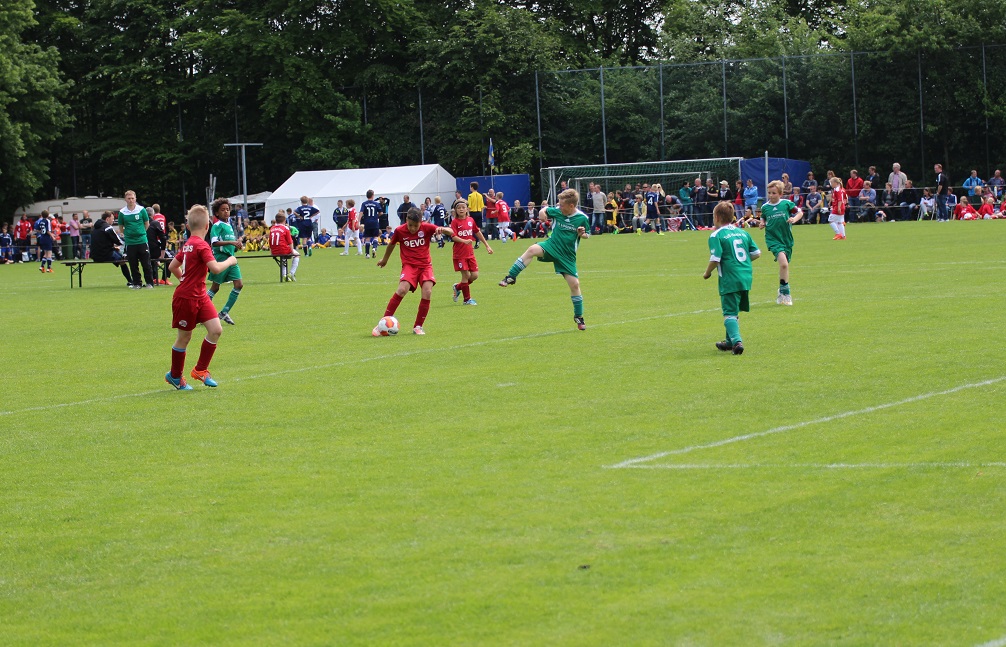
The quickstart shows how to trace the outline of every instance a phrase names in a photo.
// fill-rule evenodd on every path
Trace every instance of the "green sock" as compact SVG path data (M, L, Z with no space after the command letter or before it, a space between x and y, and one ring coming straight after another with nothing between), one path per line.
M734 344L741 343L742 341L739 328L739 323L736 316L726 316L724 319L724 323L726 330L727 340Z
M207 290L207 294L210 300L212 301L212 300L216 294L216 292L212 290Z
M571 298L573 305L574 312L574 316L579 317L583 317L583 299L582 294L578 296L572 296Z
M780 284L779 293L785 295L790 295L790 288L789 283L782 280L780 280Z
M522 270L526 268L526 267L521 258L518 258L508 271L508 275L511 277L516 278Z
M240 289L233 288L229 295L228 299L224 307L221 312L225 314L229 312L232 308L236 302L241 292Z

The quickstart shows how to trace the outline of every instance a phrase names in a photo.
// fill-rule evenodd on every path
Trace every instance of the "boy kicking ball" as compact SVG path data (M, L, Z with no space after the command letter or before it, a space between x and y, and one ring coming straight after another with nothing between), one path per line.
M186 383L183 374L187 346L198 322L206 328L207 333L202 345L199 358L190 376L210 387L216 387L217 383L210 374L208 368L222 332L222 327L218 314L207 293L206 280L208 271L219 275L238 262L233 255L222 261L216 261L209 244L204 240L209 228L208 210L203 205L195 205L187 213L187 223L190 236L170 264L169 269L179 281L172 298L172 327L178 329L177 339L172 348L171 370L165 375L165 380L178 390L192 390L192 386Z
M540 261L553 263L556 274L563 276L569 286L574 313L574 320L579 330L586 330L583 314L583 300L577 272L576 259L579 240L590 237L586 230L590 227L588 218L578 209L579 195L575 189L566 189L558 195L558 208L548 207L541 209L539 213L539 220L545 222L551 218L552 226L548 240L530 246L521 257L517 259L499 285L505 287L514 284L519 273L525 269L533 257Z
M710 260L703 277L708 280L714 270L718 271L720 296L726 331L726 340L714 344L720 351L731 351L736 355L742 354L744 350L739 328L738 317L740 311L749 312L749 291L752 285L752 261L760 256L760 250L747 232L734 226L735 211L731 202L719 202L714 209L713 216L716 228L709 237Z

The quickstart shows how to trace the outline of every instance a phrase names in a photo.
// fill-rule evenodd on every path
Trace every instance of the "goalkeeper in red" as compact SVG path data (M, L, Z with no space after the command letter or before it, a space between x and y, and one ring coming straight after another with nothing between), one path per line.
M579 195L575 189L567 189L558 194L558 207L546 207L539 211L539 220L543 222L551 221L551 232L548 239L540 243L531 245L522 256L517 259L499 285L505 287L514 284L518 275L526 268L533 257L540 261L553 263L556 274L563 276L569 287L573 306L574 320L579 330L586 330L583 314L583 300L578 277L576 261L579 240L588 238L589 219L578 209Z
M739 328L738 317L740 311L750 312L749 294L752 284L752 261L758 258L761 252L747 232L734 226L735 212L731 202L718 202L713 213L715 229L709 238L710 260L703 277L708 280L714 270L718 271L720 296L726 331L726 340L714 344L720 351L731 351L736 355L742 354L744 350Z

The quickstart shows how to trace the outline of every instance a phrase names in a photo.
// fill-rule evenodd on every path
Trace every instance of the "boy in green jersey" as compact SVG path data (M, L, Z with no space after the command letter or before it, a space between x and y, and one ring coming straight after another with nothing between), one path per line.
M767 184L767 201L761 208L761 216L760 227L765 229L766 246L773 254L779 266L779 290L776 303L782 305L792 306L789 282L789 262L792 257L794 242L791 226L802 218L804 212L791 201L782 199L784 184L777 180Z
M229 222L231 206L227 198L219 198L212 203L211 209L214 220L210 233L210 244L216 262L222 262L235 255L235 252L243 247L242 241L237 240L233 229ZM209 273L209 279L213 285L206 291L211 301L220 288L222 283L232 282L233 286L225 306L220 310L218 316L221 321L231 325L236 325L229 313L235 304L243 287L241 272L239 266L235 263L219 274Z
M752 261L760 256L760 251L746 230L733 226L735 211L732 203L724 201L717 204L713 213L715 229L709 237L710 261L702 278L709 279L714 270L718 270L720 295L726 331L726 340L714 344L720 351L731 351L736 355L743 354L744 348L739 329L738 316L740 311L749 312L749 293L752 283Z
M549 238L541 243L532 244L521 257L517 259L499 285L505 287L514 284L519 273L526 268L533 257L540 261L553 263L556 274L561 274L569 286L574 313L574 320L579 330L586 328L583 316L583 300L577 272L576 257L579 241L589 237L587 230L589 226L589 220L577 207L579 200L579 193L574 189L566 189L558 195L558 208L548 207L541 209L538 216L540 221L545 222L551 218L552 224Z

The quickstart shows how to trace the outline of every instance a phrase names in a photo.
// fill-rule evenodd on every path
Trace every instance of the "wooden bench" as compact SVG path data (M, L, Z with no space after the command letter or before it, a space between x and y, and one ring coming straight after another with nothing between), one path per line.
M76 259L74 260L57 261L70 269L70 286L73 290L73 281L75 274L78 282L78 287L82 287L82 274L85 266L99 264L123 265L128 263L128 259L124 259L117 261L95 261L91 259ZM265 258L272 258L276 263L280 272L280 283L289 270L289 260L294 255L250 254L237 256L239 263L246 259ZM151 259L151 263L170 263L172 259Z

